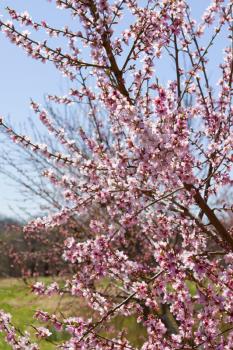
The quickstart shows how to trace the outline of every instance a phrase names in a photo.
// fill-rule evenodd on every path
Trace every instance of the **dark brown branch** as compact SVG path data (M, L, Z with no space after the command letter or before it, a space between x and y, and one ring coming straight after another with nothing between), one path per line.
M181 103L181 86L180 75L179 58L179 51L178 47L176 34L174 34L174 39L175 55L175 63L176 67L177 83L177 84L178 102L178 107L180 107Z
M217 217L214 212L208 205L204 199L202 197L198 189L195 188L194 185L185 183L184 184L185 189L190 192L194 191L194 193L193 197L195 201L198 206L203 212L207 217L209 221L216 230L219 235L223 241L232 250L233 250L233 238L226 229Z
M129 93L125 86L122 72L119 68L112 50L111 45L109 38L108 32L108 28L105 26L106 30L101 35L103 43L103 48L104 46L109 61L111 69L115 76L117 81L118 86L118 90L120 91L122 95L126 97L128 101L132 104L132 102L130 98ZM90 2L90 10L92 14L96 21L98 21L100 17L95 4L92 0Z

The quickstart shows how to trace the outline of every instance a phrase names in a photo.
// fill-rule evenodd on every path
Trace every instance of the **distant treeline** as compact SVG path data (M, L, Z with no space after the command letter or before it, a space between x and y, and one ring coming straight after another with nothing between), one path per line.
M44 275L44 276L61 274L63 272L68 268L65 263L61 258L63 243L65 238L60 231L44 232L39 232L36 234L25 234L23 231L23 224L14 220L6 218L0 218L0 277L14 277L27 276Z

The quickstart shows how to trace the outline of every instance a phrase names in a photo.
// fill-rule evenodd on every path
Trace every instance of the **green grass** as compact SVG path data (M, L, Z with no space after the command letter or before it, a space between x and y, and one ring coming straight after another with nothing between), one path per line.
M46 326L33 318L35 311L39 309L60 315L59 314L60 310L65 316L73 315L89 317L91 316L90 309L80 300L67 296L62 298L58 296L46 297L37 296L33 294L28 286L24 284L22 280L10 278L8 279L0 279L0 310L8 312L12 315L12 324L17 328L23 331L27 330L33 335L35 332L32 326ZM134 316L124 317L116 316L111 322L116 330L121 331L125 330L124 332L133 346L140 346L145 338L146 334L145 329L137 323ZM39 345L41 350L47 350L56 349L56 344L64 342L70 336L65 332L59 333L52 329L51 328L52 335L47 341L45 340L40 341ZM4 340L4 335L0 332L0 350L6 350L11 349ZM51 282L53 280L46 278L39 278L47 283ZM103 328L101 334L105 336L110 336L110 334L106 334Z
M44 297L42 298L34 295L30 292L30 288L25 285L22 280L12 279L2 279L0 282L0 309L6 312L9 312L12 316L12 322L15 327L23 331L27 330L28 331L33 334L34 332L32 326L38 326L39 324L33 317L35 311L41 308L45 311L53 312L55 311L59 301L59 297L51 297L53 298ZM40 344L42 350L48 350L53 349L56 347L47 341L43 340ZM12 349L4 342L4 335L0 332L0 348L5 350ZM54 335L52 340L59 341L63 340L58 337L54 340ZM63 307L67 301L63 301L61 307Z

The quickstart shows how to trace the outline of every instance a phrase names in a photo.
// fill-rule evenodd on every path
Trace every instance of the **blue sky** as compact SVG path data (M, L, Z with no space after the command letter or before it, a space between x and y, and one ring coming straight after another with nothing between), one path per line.
M2 85L0 96L1 114L10 114L14 119L23 120L27 118L28 114L28 103L31 96L36 100L42 100L44 94L51 91L58 92L63 83L64 78L62 78L58 71L54 68L52 64L42 64L26 56L22 49L13 46L1 33L0 38L0 73ZM28 0L1 0L0 13L5 15L4 7L7 5L13 8L19 9L21 11L27 10L35 20L40 20L48 17L48 23L53 23L57 25L61 25L65 23L64 15L65 11L54 10L54 6L45 0L36 1ZM71 18L67 14L67 19Z
M0 76L1 80L0 97L0 115L9 116L13 125L17 128L21 126L19 124L27 123L28 116L33 115L30 109L30 97L39 103L43 103L45 93L59 94L66 84L64 79L52 64L43 64L26 56L23 50L11 44L1 32L0 35ZM0 14L6 16L4 9L7 6L17 9L21 12L27 10L35 20L41 20L46 18L48 22L58 26L64 25L71 17L64 11L56 10L53 4L49 4L46 0L34 1L36 0L1 0L0 5ZM15 198L20 199L20 194L16 192L10 180L4 176L0 175L0 215L14 215L8 205L14 208L18 207L18 202L15 202ZM0 135L0 143L1 141L1 133Z
M45 93L60 94L67 84L65 80L52 64L43 64L27 57L23 51L10 43L1 32L0 34L0 76L1 80L0 97L0 115L6 116L10 116L12 123L17 128L20 123L27 122L27 118L32 114L29 107L29 103L31 96L36 102L43 103ZM57 26L62 26L71 21L71 17L69 16L67 11L62 11L55 9L54 2L50 3L46 0L1 0L0 5L0 14L4 18L6 14L4 7L9 6L21 12L27 10L35 20L47 19L48 23ZM8 180L4 177L0 175L0 214L12 215L9 205L16 208L17 204L14 201L16 195L14 189ZM211 52L212 62L210 65L210 73L214 80L216 73L214 63L220 59L222 54L222 48L225 43L222 39L215 45L215 51ZM189 2L193 9L193 16L199 19L200 15L210 2L209 0L190 0ZM161 74L166 81L167 75L171 70L171 67L167 67L167 63L165 63L159 68L162 69ZM20 199L20 194L16 196ZM1 133L0 135L0 143L1 141Z

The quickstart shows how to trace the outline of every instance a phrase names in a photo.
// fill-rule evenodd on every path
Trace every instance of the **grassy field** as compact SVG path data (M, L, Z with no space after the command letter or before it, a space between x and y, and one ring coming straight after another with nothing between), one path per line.
M66 312L69 307L71 300L67 299L61 299L58 297L39 297L31 293L30 288L24 284L22 280L13 279L13 278L11 279L0 279L0 309L10 313L12 316L12 322L17 329L26 330L33 334L34 332L32 325L36 326L40 325L33 317L36 310L41 309L45 311L53 312L57 313L58 307ZM46 350L54 349L55 347L51 342L42 340L40 344L41 349ZM67 335L57 333L51 337L50 341L57 342L61 341L67 337ZM0 333L0 350L11 349L4 341L4 335Z
M88 316L89 312L88 307L81 302L77 302L77 298L65 297L62 298L58 296L48 297L39 297L31 293L30 288L24 284L22 280L10 278L12 279L0 279L0 309L10 313L12 316L12 324L21 330L27 330L33 334L34 332L32 325L36 326L41 325L33 317L36 310L41 309L52 313L59 314L60 311L67 316L71 315ZM134 346L141 345L142 340L145 336L145 331L137 323L134 317L123 318L119 317L115 317L114 322L114 326L119 330L127 329L127 337ZM45 340L40 341L40 350L47 350L56 349L56 345L68 339L69 335L64 332L62 333L58 333L51 330L54 334L47 341ZM4 335L0 332L0 350L5 350L12 349L4 342ZM50 282L47 278L45 282Z

